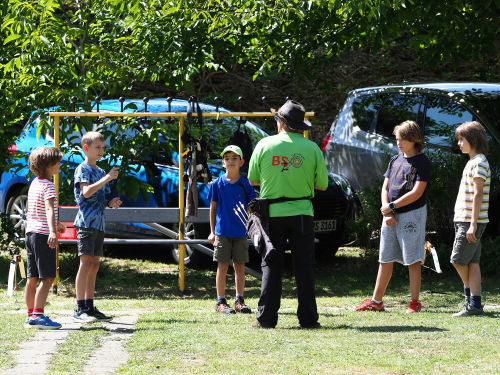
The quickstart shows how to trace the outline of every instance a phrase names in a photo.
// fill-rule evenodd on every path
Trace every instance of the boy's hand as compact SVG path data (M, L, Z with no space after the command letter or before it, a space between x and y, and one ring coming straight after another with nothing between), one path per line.
M475 233L477 229L477 223L472 223L471 221L471 224L466 234L466 237L469 243L475 243L477 240L475 234Z
M119 171L119 167L113 167L112 169L107 175L109 181L113 180L118 178Z
M118 209L122 203L122 202L119 197L116 197L114 198L108 202L108 206L113 208Z
M211 232L208 238L208 241L212 244L214 244L215 238L215 236L213 232Z
M392 211L389 207L389 204L384 204L380 209L381 212L383 216L385 216L391 213L392 213Z
M398 223L397 222L397 221L394 214L391 212L390 214L384 215L384 221L387 226L391 226Z
M48 240L47 242L50 248L55 248L58 242L58 240L57 233L53 232L52 231L49 235Z
M57 227L57 229L58 233L62 234L65 233L66 229L65 225L60 222L58 222Z

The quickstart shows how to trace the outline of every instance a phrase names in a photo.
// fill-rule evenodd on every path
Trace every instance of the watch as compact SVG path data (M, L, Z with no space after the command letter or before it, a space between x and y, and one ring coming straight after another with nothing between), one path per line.
M389 208L391 209L393 213L397 213L394 211L396 211L396 207L395 203L391 202L389 204Z

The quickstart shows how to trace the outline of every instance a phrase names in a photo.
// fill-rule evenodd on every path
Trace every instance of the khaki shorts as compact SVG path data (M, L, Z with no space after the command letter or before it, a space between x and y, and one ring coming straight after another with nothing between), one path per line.
M229 263L231 259L237 263L246 263L249 261L248 246L248 237L236 238L230 238L216 235L214 243L214 253L213 260L217 262L225 263Z

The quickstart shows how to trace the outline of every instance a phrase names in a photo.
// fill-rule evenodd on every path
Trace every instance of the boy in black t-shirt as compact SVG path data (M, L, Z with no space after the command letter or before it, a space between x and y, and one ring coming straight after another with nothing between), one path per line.
M421 151L425 146L422 132L418 124L412 121L406 121L394 128L398 147L401 153L392 158L387 170L381 196L382 202L381 212L384 217L381 232L381 237L379 257L379 269L373 297L365 299L361 305L355 307L355 311L364 311L369 310L384 311L383 296L392 275L393 264L396 260L409 268L411 300L407 313L421 312L421 305L418 301L421 283L421 264L424 260L425 246L426 202L425 187L430 182L431 170L431 165L428 159Z

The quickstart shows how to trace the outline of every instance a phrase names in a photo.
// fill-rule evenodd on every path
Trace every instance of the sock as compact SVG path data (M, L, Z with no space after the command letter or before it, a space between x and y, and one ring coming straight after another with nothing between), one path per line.
M80 310L85 308L85 300L77 300L77 310Z
M35 319L39 317L39 316L43 316L44 314L44 309L42 308L43 309L38 308L34 308L33 313L31 317L33 319Z
M236 294L236 299L243 299L243 294Z
M471 306L476 308L481 309L481 296L471 296L471 300L470 302Z
M464 293L468 300L469 300L471 295L470 288L465 287L465 284L464 286Z
M85 302L85 307L89 309L89 310L93 310L94 308L94 300L92 299L86 299L84 300Z
M372 297L371 301L377 304L379 304L383 302L381 301L374 300Z
M217 298L217 302L220 302L221 300L225 300L225 296L218 296Z
M33 314L33 310L35 309L27 309L27 312L28 316L34 315Z

